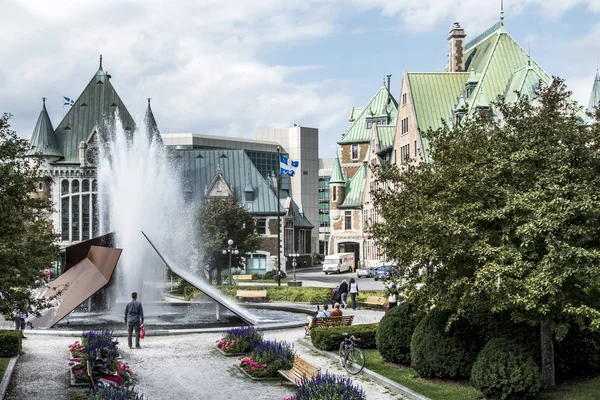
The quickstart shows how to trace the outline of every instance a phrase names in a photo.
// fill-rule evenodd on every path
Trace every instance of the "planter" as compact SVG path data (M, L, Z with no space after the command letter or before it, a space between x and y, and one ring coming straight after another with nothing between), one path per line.
M75 377L71 368L69 368L70 378L70 386L79 387L87 387L89 386L89 382L77 382L75 381Z
M254 377L247 373L241 366L237 365L236 367L246 376L250 379L256 381L277 381L281 379L281 377L280 376L272 377Z
M74 357L71 351L69 351L69 359L70 361L74 361L74 360L79 357ZM119 352L116 357L116 359L121 359L123 358L120 352ZM82 358L84 357L80 357L78 358Z
M237 357L242 356L248 354L248 352L234 353L227 353L217 346L216 349L219 352L224 356L227 357Z

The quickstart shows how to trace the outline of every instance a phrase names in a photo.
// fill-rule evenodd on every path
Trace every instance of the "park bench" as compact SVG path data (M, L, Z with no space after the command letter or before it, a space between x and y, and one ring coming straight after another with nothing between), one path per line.
M233 279L238 281L243 280L252 280L252 274L245 274L243 275L233 275Z
M109 385L116 386L117 386L117 383L112 381L101 378L97 382L93 379L92 366L91 362L88 360L86 365L87 367L87 374L89 381L90 386L88 392L91 391L94 393L96 393L98 389L97 383L101 383L107 386Z
M362 305L369 307L374 307L376 308L381 307L385 307L387 304L387 300L385 297L375 296L368 296L366 300L358 303Z
M320 318L308 316L309 324L305 329L305 336L310 336L310 331L315 327L345 326L351 325L353 321L354 315L350 315L346 316L339 316Z
M267 290L237 290L236 293L236 297L242 299L266 299L267 295Z
M288 370L278 370L279 374L282 376L281 380L281 384L283 384L283 378L285 378L299 387L304 378L310 379L319 373L320 369L315 367L299 356L295 355L294 361L292 369Z

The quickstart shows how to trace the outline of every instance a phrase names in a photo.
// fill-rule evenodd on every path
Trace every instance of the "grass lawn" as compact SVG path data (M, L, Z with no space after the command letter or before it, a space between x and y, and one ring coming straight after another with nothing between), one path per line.
M538 396L538 399L543 400L591 400L600 398L600 376L589 380L583 380L576 382L571 382L560 385L554 391L542 394Z
M11 358L0 358L0 382L7 368Z
M365 367L400 384L417 392L433 400L473 400L482 397L480 392L467 384L462 384L450 381L434 380L426 380L419 378L413 369L393 366L392 364L386 364L377 350L364 350L366 361Z

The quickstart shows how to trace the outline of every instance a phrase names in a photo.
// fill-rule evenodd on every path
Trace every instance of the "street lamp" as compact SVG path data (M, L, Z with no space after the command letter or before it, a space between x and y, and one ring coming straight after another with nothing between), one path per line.
M232 285L232 274L231 255L233 254L237 255L239 254L239 250L237 248L233 249L232 247L234 242L232 239L229 239L227 243L228 245L227 249L222 250L222 254L225 255L225 254L229 254L229 284Z
M293 281L296 281L296 278L295 269L297 265L297 263L296 258L300 256L299 254L295 253L294 254L290 254L287 256L292 257L293 275Z

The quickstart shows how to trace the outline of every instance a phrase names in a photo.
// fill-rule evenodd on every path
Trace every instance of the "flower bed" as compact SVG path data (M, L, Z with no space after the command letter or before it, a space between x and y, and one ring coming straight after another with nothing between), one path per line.
M144 396L139 394L135 391L133 387L121 387L109 386L107 387L102 387L93 395L92 399L105 400L105 399L116 400L143 400Z
M256 330L253 326L245 325L227 330L224 337L216 341L218 350L224 355L229 356L244 355L250 352L257 345L263 341L262 334Z
M81 361L81 359L77 359L73 361L69 361L70 373L70 386L89 386L89 379L87 375L87 369L85 365Z
M366 396L363 390L360 386L354 385L351 379L331 374L326 373L320 373L309 380L305 378L294 396L284 400L326 400L333 399L356 400L366 400Z
M283 369L292 369L294 358L294 348L285 342L269 341L264 341L256 345L249 356L241 356L237 358L240 362L239 367L251 377L256 378L278 378L278 370Z

